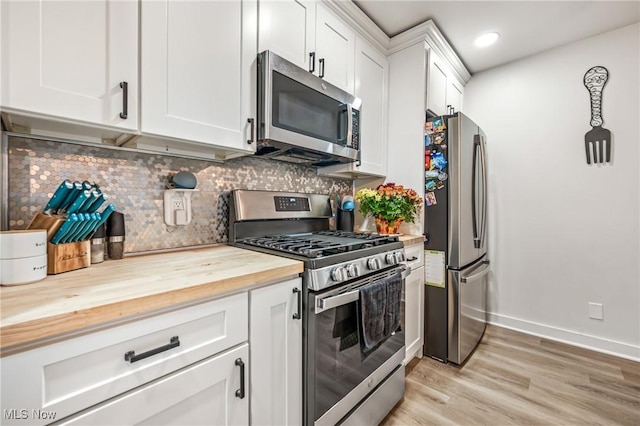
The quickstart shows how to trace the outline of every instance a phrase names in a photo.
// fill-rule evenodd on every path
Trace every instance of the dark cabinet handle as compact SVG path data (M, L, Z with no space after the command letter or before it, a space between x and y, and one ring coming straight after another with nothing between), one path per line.
M179 336L172 336L169 344L156 348L138 355L135 355L135 351L129 351L125 353L124 357L125 361L130 361L128 362L133 363L176 347L180 346Z
M235 361L235 365L240 367L240 389L236 390L235 396L241 399L244 399L245 395L245 365L241 358L237 358Z
M299 288L294 288L293 291L294 294L297 294L297 312L293 314L293 319L301 319L301 314L302 296L302 292Z
M250 118L249 117L248 122L250 125L250 139L248 140L247 141L248 144L252 144L254 141L254 130L255 120L254 118Z
M325 60L326 59L323 58L319 59L319 77L322 78L324 77L325 64Z
M313 73L315 70L315 52L310 52L309 55L309 72Z
M409 261L413 261L418 260L418 257L414 256L405 260Z
M128 117L128 82L124 81L120 83L120 88L122 88L123 92L123 106L122 111L119 116L123 119L127 119Z

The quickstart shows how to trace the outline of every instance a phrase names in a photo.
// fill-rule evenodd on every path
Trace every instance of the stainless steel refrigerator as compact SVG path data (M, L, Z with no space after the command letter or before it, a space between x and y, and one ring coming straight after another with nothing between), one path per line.
M489 263L487 256L487 182L486 135L478 125L462 113L426 119L425 131L425 277L426 281L425 295L424 354L442 361L462 364L478 344L486 328L487 290Z

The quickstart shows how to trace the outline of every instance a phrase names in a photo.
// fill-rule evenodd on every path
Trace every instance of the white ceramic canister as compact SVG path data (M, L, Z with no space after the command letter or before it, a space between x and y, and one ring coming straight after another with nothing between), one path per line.
M30 283L44 279L47 274L47 235L46 230L22 230L18 231L6 231L0 232L0 285L14 285Z

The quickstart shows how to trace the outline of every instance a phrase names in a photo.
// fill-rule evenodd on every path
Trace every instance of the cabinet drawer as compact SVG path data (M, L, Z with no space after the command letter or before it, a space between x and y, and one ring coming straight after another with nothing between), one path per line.
M122 325L6 357L0 358L2 377L2 409L28 409L30 424L43 424L52 420L31 418L32 409L56 413L55 419L59 419L227 349L248 339L248 297L246 293L204 303ZM7 424L20 423L20 419L5 419ZM174 339L174 345L169 345Z
M247 425L249 416L248 371L243 374L235 360L242 360L245 364L243 368L248 369L248 343L219 355L207 359L189 367L167 376L58 422L54 426L69 425L155 425ZM245 389L245 396L235 394L241 389Z
M416 269L424 265L424 248L423 244L418 244L405 247L405 253L406 261L407 265L411 267L412 269Z

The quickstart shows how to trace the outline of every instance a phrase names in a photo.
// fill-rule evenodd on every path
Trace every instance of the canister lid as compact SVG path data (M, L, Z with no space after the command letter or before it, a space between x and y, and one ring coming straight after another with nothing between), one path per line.
M32 229L28 230L0 231L0 259L14 259L32 257L46 255L47 251L47 232L43 229Z

